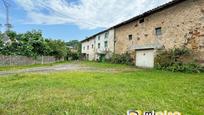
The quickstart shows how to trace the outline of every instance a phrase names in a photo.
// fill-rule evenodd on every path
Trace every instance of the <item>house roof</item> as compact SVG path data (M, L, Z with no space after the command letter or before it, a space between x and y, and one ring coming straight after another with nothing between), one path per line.
M121 26L132 22L136 20L138 20L151 15L155 13L159 12L165 9L169 8L178 4L187 0L173 0L167 3L157 7L148 11L143 13L143 14L138 15L128 20L118 24L105 30L100 32L85 39L80 42L84 42L88 40L92 39L96 36L105 32L111 29L116 28Z

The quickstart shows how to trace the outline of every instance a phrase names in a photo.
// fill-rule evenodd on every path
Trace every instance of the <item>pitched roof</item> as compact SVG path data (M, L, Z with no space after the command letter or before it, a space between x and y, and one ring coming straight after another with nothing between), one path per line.
M105 30L91 36L81 41L82 42L84 42L91 39L96 36L107 31L111 29L116 28L121 26L132 22L136 20L138 20L145 17L150 16L152 14L159 12L163 10L174 6L182 2L187 1L185 0L173 0L167 3L157 7L148 11L143 13L143 14L138 15L128 20L118 24Z

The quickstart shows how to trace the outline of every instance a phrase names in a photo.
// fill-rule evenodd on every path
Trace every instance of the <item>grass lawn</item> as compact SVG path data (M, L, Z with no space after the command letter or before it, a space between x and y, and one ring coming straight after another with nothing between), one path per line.
M60 62L58 62L47 64L35 64L31 65L17 66L0 66L0 71L5 71L16 70L25 69L37 67L47 67L60 64L68 63L70 62L64 61Z
M127 110L153 110L162 111L166 110L171 111L178 111L185 115L203 115L204 111L204 74L191 74L175 73L153 70L140 70L136 71L126 71L114 73L100 72L95 73L93 72L67 72L45 73L22 74L7 76L9 77L0 77L0 115L42 115L40 114L49 115L125 115ZM117 65L98 64L88 62L84 62L84 64L100 67L108 67L112 66L117 68ZM120 68L123 65L118 65Z

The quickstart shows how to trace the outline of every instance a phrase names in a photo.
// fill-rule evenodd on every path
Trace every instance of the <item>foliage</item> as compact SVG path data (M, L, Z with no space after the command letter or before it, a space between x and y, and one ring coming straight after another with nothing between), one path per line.
M48 47L49 45L51 52L50 50L50 55L53 56L54 56L58 59L65 57L67 53L67 49L68 50L65 43L63 41L59 40L48 40Z
M72 40L68 42L66 42L66 45L69 47L71 47L78 52L78 56L81 52L81 43L77 40Z
M34 31L29 31L23 34L17 34L17 33L12 31L8 31L7 33L12 42L10 45L1 45L2 43L2 41L0 41L0 54L5 55L20 55L33 57L45 55L43 56L54 56L59 59L59 58L63 58L65 55L66 57L67 49L66 45L64 41L47 39L43 38L42 33L41 31L33 30ZM4 37L3 36L1 33L0 38Z
M113 55L109 61L112 63L117 64L122 64L133 65L133 59L130 54L126 52L127 53L121 54L113 54Z
M71 51L71 49L68 49L67 55L66 56L66 60L78 60L80 57L80 53Z
M77 40L72 40L68 42L66 42L67 47L68 46L71 46L76 49L78 48L78 44L79 44L81 43Z
M193 57L192 53L189 49L185 48L177 48L175 49L174 49L162 51L159 52L155 59L155 66L157 69L166 70L174 72L185 72L198 73L204 71L204 69L193 61L192 62Z

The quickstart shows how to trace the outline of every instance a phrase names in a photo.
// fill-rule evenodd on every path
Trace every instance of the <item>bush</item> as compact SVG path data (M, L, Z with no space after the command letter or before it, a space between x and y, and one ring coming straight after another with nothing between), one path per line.
M80 54L78 53L72 52L68 54L67 55L66 57L67 61L74 60L78 60L80 56Z
M184 72L197 73L204 72L204 68L199 65L200 64L194 63L196 62L192 60L193 58L192 51L186 48L180 48L182 49L177 48L176 49L168 50L163 51L159 52L155 59L155 67L158 69L162 70L166 70L174 72Z
M113 54L112 58L109 60L111 63L118 64L122 64L133 65L133 60L129 53L125 53L123 54L119 55L121 54Z

